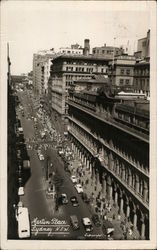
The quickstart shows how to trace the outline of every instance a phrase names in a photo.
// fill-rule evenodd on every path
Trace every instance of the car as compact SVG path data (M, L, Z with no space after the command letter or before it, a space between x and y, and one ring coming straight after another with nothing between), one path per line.
M53 197L54 197L55 193L55 190L53 186L52 187L48 187L46 191L46 195L48 198Z
M44 160L44 156L41 154L39 154L39 157L40 161Z
M101 226L101 222L99 216L96 214L95 213L92 217L92 220L96 227L97 225L97 227Z
M68 199L66 194L65 193L61 194L60 198L61 196L61 203L63 204L67 204L68 203Z
M82 217L82 222L84 226L86 232L90 232L94 229L93 228L91 221L88 217L84 217L83 219Z
M76 184L75 187L78 193L83 193L83 189L81 185L82 184Z
M24 188L23 187L19 187L18 192L19 197L20 196L24 195Z
M77 183L77 179L75 175L72 175L70 178L73 183Z
M79 204L76 196L72 196L70 199L70 200L72 204L72 206L76 207L80 205Z
M70 222L72 226L73 229L75 230L79 229L79 223L78 219L76 215L71 215L70 218Z

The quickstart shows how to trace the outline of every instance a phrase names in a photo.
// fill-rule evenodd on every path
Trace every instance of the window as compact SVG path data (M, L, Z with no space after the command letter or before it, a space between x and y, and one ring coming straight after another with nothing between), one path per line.
M127 75L130 75L130 69L127 69L126 72Z
M101 70L101 73L103 73L103 67Z
M122 79L120 79L120 84L123 84L124 80Z
M124 72L124 69L121 69L121 73L123 76Z
M128 85L129 83L129 79L126 79L125 83Z

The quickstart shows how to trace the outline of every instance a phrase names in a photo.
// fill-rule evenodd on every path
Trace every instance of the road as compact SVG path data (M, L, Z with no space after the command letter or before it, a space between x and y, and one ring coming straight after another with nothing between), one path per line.
M49 236L46 234L39 233L37 234L32 233L31 238L34 239L82 239L86 234L85 230L81 221L82 217L87 217L91 218L91 214L89 206L84 202L74 187L74 184L71 182L69 173L65 172L62 161L57 154L56 150L50 148L43 152L44 156L49 156L54 167L61 178L63 178L63 183L59 189L59 194L63 193L67 194L69 200L68 204L59 206L58 212L54 208L54 200L46 197L46 183L44 175L45 160L41 162L38 158L36 150L32 149L27 151L30 157L31 167L31 175L24 187L25 191L24 196L20 198L23 202L24 206L28 207L30 215L30 219L32 224L36 217L41 220L43 219L49 221L55 218L62 221L66 220L66 225L70 225L70 215L77 215L79 221L80 229L74 232L71 225L66 233L61 232L61 233L58 232ZM27 114L33 112L33 116L36 116L30 104L32 100L27 96L26 91L18 94L21 102L24 107L25 117L20 116L21 122L22 127L23 125L25 139L29 140L31 141L35 134L34 123L32 119L28 120L27 118ZM91 234L93 235L94 239L101 239L102 233L101 227L96 227L93 225L94 230L85 239L91 239ZM79 207L73 207L70 201L70 196L76 196L79 203ZM41 120L40 122L38 118L39 127L42 127Z

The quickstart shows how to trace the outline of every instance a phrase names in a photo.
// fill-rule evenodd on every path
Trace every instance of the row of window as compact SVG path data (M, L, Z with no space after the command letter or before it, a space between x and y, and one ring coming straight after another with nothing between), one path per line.
M131 73L130 69L126 69L125 71L125 69L121 69L120 71L121 75L127 74L125 75L130 75L130 71Z
M134 72L135 75L148 75L149 73L149 69L135 69Z
M104 54L113 55L113 53L117 55L119 55L119 51L117 50L113 51L115 50L106 50L100 49L98 50L93 50L93 54Z
M122 84L126 84L126 85L130 84L130 79L119 79L119 83Z

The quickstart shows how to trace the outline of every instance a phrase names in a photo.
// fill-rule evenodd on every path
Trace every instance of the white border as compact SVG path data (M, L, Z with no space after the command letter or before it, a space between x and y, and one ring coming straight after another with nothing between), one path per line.
M7 201L6 197L7 191L7 185L6 181L7 175L7 143L6 145L7 137L7 66L7 52L6 48L7 38L5 23L5 8L7 8L6 1L2 1L1 4L1 64L0 71L1 75L0 96L0 113L1 117L0 122L1 133L0 134L0 146L1 182L1 222L1 249L52 249L157 249L157 240L156 233L157 235L156 224L157 218L156 214L157 210L156 202L157 192L156 194L157 187L156 183L157 179L157 174L156 167L157 169L156 149L157 137L156 128L157 106L156 98L157 96L157 73L156 53L157 43L156 36L157 38L156 27L156 12L157 10L155 1L118 1L114 2L110 1L105 1L106 10L118 11L119 10L150 11L151 15L151 57L150 66L151 64L150 91L151 89L150 115L151 121L150 126L151 130L150 139L151 143L150 150L151 159L150 160L150 209L150 223L151 227L150 232L150 236L151 240L147 241L29 241L11 240L7 240ZM89 6L89 2L73 1L69 2L64 0L65 5L63 7L62 2L55 2L54 8L66 9L68 7L72 9L75 7L79 9L82 6L87 7L90 12L94 5L95 10L100 10L104 2L96 1L91 1ZM14 7L21 6L25 7L31 4L32 8L37 8L37 1L29 1L21 3L18 1L14 1ZM49 1L42 3L48 5ZM44 4L43 7L43 12L44 10Z

